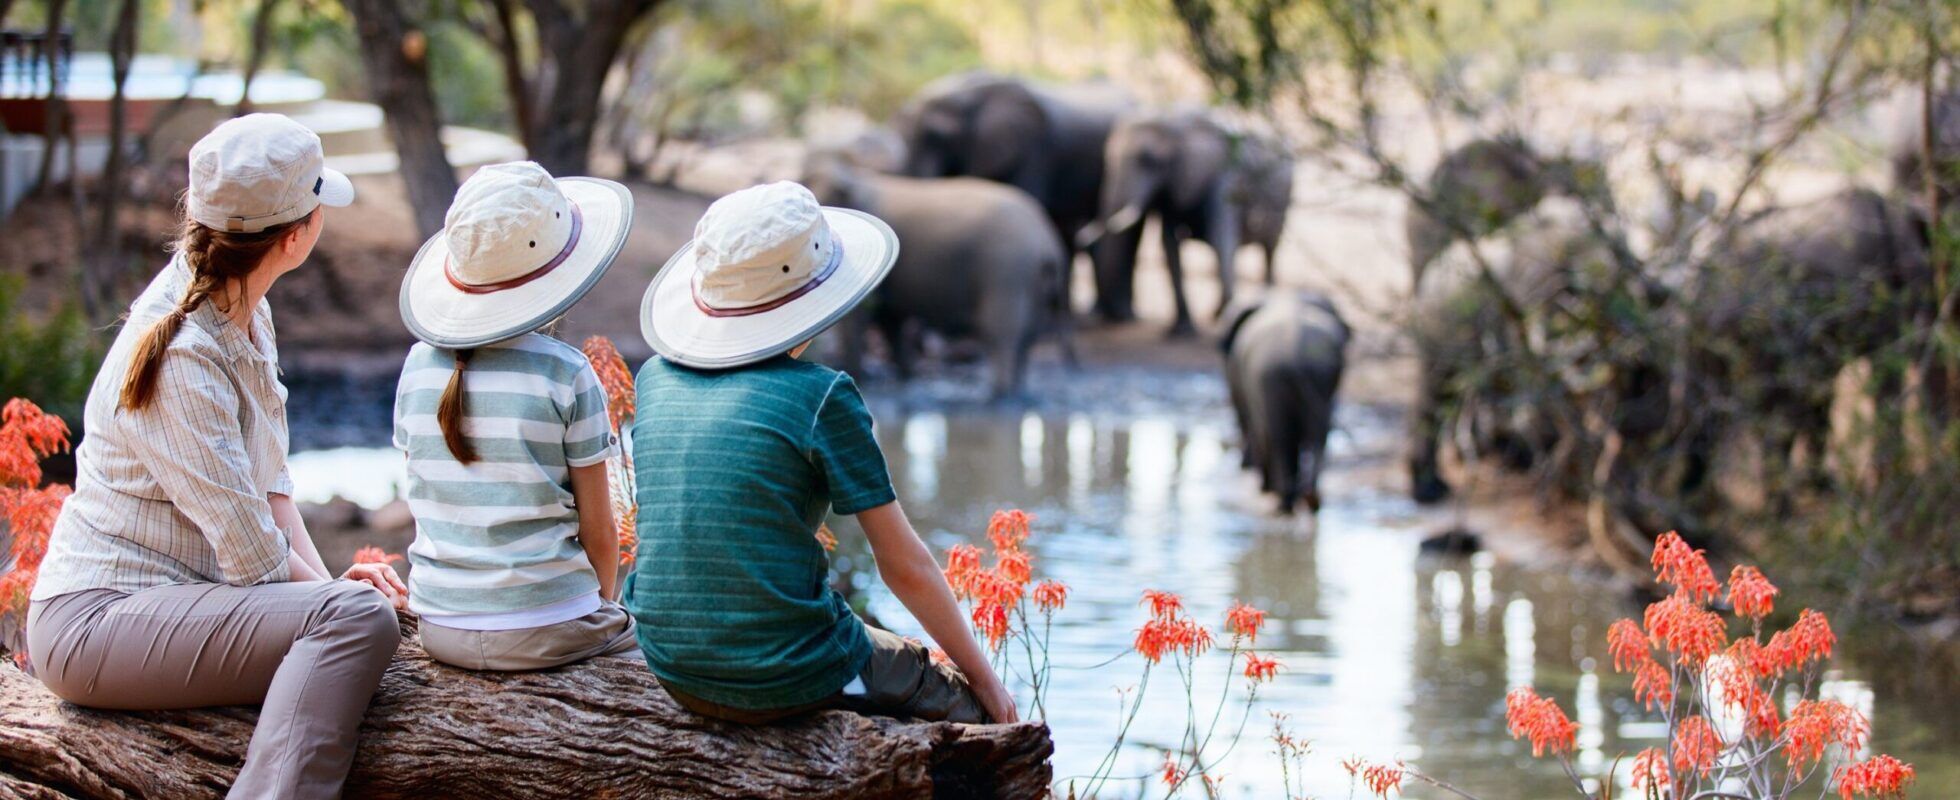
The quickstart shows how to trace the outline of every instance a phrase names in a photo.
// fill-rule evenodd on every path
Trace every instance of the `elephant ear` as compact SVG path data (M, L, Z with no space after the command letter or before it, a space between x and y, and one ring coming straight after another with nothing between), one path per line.
M1050 120L1040 102L1026 86L1018 82L1005 82L989 87L988 95L973 112L970 174L1011 183L1026 162L1029 149L1043 146L1049 137Z
M1218 345L1222 353L1229 355L1238 334L1251 315L1263 306L1264 299L1240 297L1233 300L1221 313L1219 319Z

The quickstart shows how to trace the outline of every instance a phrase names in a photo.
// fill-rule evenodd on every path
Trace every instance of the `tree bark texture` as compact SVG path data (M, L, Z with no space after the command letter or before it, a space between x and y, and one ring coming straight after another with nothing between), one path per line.
M398 0L343 0L343 4L354 20L370 96L383 109L421 237L429 237L442 228L447 208L459 185L440 138L440 124L427 70L427 36L413 27Z
M537 76L528 83L539 95L537 102L529 105L533 127L525 137L532 159L556 175L578 175L587 173L599 114L603 84L632 26L656 9L663 0L527 0L537 31L541 61Z
M344 796L364 798L490 797L505 798L793 798L797 800L898 798L1036 798L1048 791L1053 744L1041 723L975 726L895 720L829 710L768 727L748 727L701 718L677 706L638 659L612 656L561 669L526 673L479 673L431 662L413 637L405 640L369 709ZM234 780L258 713L247 707L151 712L102 712L63 703L9 662L0 666L0 798L217 798Z

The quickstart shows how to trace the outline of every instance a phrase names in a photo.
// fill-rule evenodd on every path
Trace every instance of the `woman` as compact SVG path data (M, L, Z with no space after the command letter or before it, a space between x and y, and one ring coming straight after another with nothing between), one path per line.
M29 609L27 643L34 672L55 694L78 705L115 710L264 704L231 797L336 798L350 766L362 715L399 641L394 609L405 604L406 590L390 566L365 564L332 581L291 500L284 404L266 290L306 260L319 236L325 206L345 206L354 196L346 177L324 167L318 136L284 116L257 113L225 122L193 147L185 217L175 257L134 304L88 395L75 490L58 517Z

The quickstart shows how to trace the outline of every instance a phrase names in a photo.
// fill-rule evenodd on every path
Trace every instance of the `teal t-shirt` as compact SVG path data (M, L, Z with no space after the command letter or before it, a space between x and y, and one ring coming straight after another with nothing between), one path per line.
M744 709L774 709L814 702L839 690L861 671L870 653L868 635L844 599L827 585L828 557L814 535L828 512L851 515L896 499L869 413L851 377L828 367L784 357L729 371L696 371L655 357L638 373L633 453L637 479L637 561L625 601L638 622L638 639L655 674L678 690L712 702Z

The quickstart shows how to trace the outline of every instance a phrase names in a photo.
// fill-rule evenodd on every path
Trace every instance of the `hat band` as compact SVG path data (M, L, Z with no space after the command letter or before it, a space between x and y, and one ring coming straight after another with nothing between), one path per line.
M702 297L699 290L699 274L697 273L692 289L693 300L700 311L708 316L718 318L748 316L774 310L814 290L836 271L843 258L843 245L834 235L831 239L832 249L829 260L811 279L784 296L756 305L731 308L719 308L709 305Z
M577 204L568 197L567 202L572 212L570 233L561 251L549 261L537 268L517 277L493 283L483 284L473 284L462 281L450 270L452 259L446 253L443 270L444 275L453 287L468 294L488 294L519 287L538 279L549 273L565 262L573 252L580 238L582 230L582 214Z

